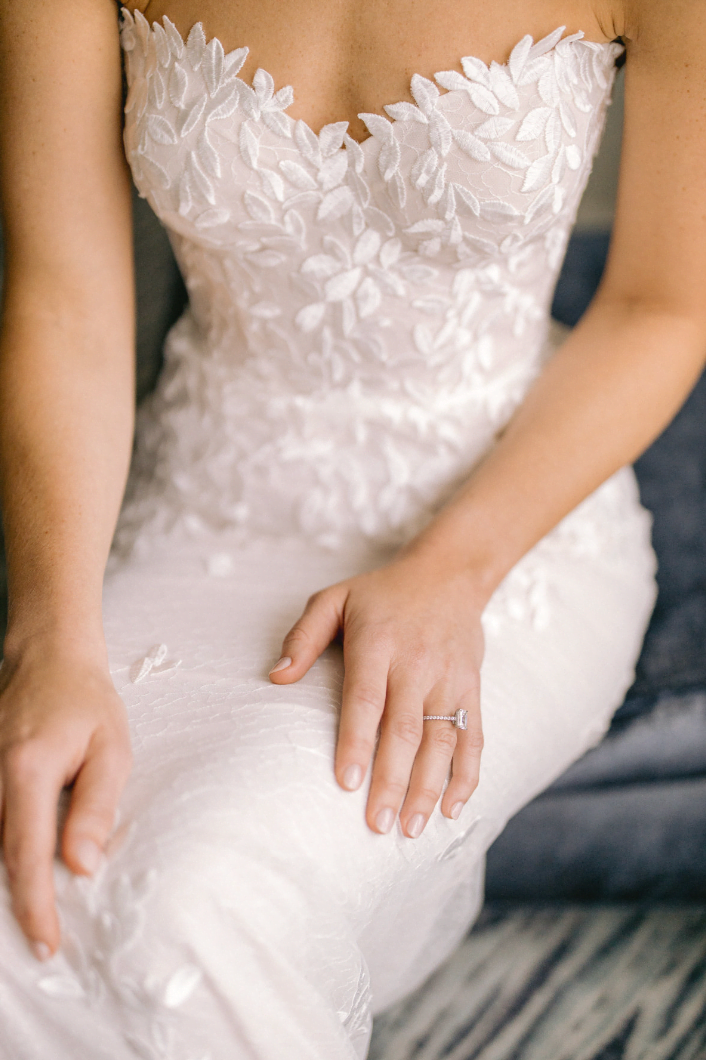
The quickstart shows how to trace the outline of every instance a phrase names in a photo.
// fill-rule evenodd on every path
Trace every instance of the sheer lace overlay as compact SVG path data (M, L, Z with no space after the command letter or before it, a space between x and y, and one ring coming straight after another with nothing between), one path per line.
M410 85L415 102L386 106L387 116L362 114L371 136L360 145L347 135L345 122L330 123L317 134L286 114L294 93L258 68L251 86L237 76L248 53L244 46L228 53L197 24L185 42L168 18L152 25L125 11L122 35L128 69L125 145L137 185L168 228L189 289L192 308L169 338L165 376L141 418L133 498L125 513L120 540L130 542L138 526L145 541L178 528L242 526L244 535L301 533L331 545L352 533L393 541L412 534L478 461L522 399L547 350L548 306L567 238L600 133L620 45L592 43L558 29L543 40L521 39L505 65L462 58L463 72L440 71L433 82L415 74Z

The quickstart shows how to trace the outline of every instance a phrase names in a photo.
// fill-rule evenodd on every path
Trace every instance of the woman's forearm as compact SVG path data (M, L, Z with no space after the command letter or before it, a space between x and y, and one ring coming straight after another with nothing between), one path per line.
M452 564L470 569L482 596L489 596L511 567L572 509L620 467L633 461L667 425L693 386L706 360L706 329L703 322L644 305L631 306L599 299L546 367L490 454L441 513L411 545L411 551L434 563Z
M53 279L47 283L26 274L14 275L11 267L7 279L0 353L0 481L7 555L10 609L6 653L21 649L26 641L39 635L96 647L101 646L101 593L104 568L124 487L131 446L134 397L132 345L133 341L130 296L103 299Z

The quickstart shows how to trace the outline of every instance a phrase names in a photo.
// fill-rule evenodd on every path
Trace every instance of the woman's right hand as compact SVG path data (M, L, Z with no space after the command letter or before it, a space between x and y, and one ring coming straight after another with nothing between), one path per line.
M61 852L68 867L77 874L92 875L100 864L104 848L113 829L119 799L130 770L131 754L125 707L116 692L104 660L87 657L75 650L35 641L16 658L6 657L0 670L0 796L2 808L4 853L14 912L37 958L45 959L55 952L61 939L54 897L53 863L57 842L57 808L62 787L72 785L70 804L61 837Z

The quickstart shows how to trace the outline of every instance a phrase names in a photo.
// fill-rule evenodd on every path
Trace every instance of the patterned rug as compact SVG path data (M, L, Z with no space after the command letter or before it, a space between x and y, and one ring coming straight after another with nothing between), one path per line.
M524 905L491 903L455 955L420 990L376 1020L369 1060L704 1060L706 1056L706 907L666 905Z

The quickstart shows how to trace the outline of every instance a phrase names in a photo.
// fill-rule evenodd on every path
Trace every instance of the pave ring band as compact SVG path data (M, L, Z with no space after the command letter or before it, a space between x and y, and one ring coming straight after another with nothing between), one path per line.
M438 720L446 720L451 722L458 729L467 730L467 710L459 709L452 715L427 715L423 716L423 721Z

